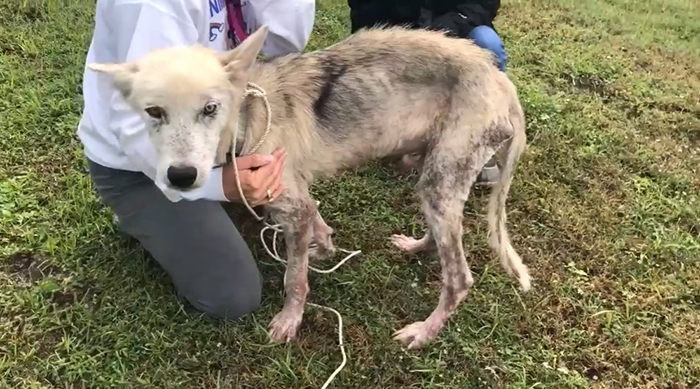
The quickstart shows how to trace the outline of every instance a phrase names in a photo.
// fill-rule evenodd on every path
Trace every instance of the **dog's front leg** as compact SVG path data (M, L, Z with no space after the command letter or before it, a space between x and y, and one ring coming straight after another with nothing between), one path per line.
M301 323L307 296L309 290L308 281L308 265L309 247L313 234L313 226L316 213L316 204L309 198L302 199L279 199L280 203L275 206L275 219L281 224L284 231L285 241L287 248L287 267L284 279L286 296L283 309L274 317L269 326L271 340L280 343L288 342L294 339Z

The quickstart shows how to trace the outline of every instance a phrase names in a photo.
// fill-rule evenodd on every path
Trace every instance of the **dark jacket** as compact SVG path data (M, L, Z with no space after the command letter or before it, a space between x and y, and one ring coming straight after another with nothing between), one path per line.
M378 24L395 25L406 25L412 28L444 29L451 35L463 38L467 37L473 28L484 25L494 28L493 22L500 7L500 0L347 0L351 10L351 29L353 33L359 29L373 26Z

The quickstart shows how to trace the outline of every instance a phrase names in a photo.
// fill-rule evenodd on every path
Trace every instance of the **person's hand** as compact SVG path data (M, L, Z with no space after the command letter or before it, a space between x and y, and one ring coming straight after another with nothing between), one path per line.
M282 148L277 148L271 155L253 154L236 158L238 170L238 174L243 194L250 205L254 207L274 201L284 190L281 180L286 154ZM231 202L242 202L236 183L233 163L223 166L223 186L225 195Z

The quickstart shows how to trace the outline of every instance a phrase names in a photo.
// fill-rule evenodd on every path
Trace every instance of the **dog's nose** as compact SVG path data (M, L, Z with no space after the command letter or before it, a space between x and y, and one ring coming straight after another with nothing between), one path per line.
M167 177L171 184L176 187L183 189L187 188L193 185L196 180L198 172L196 168L191 166L186 166L180 167L170 166L167 171Z

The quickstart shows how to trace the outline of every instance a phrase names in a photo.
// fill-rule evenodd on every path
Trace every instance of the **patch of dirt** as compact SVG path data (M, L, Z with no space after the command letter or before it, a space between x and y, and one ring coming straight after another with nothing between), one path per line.
M635 66L640 70L648 70L652 67L652 62L649 60L641 58L636 58L634 61Z
M681 136L687 139L691 146L696 147L700 146L700 124L688 123L687 122L683 124L678 126L677 133Z
M583 370L582 375L592 381L596 381L600 379L601 378L602 370L594 366L590 366L592 367L588 367Z
M698 65L700 63L696 57L684 52L658 46L647 47L643 50L636 51L634 64L641 70L654 74L663 74L665 79L685 80L696 81L700 80L700 73Z
M57 158L51 152L46 156L40 156L33 160L32 168L34 169L39 176L49 177L54 176L59 176L65 172L71 170L78 170L74 165L72 158Z
M95 309L95 296L101 292L101 288L93 283L92 281L86 281L81 285L65 290L56 291L50 294L50 301L58 308L62 308L80 302L86 303L90 309Z
M643 107L636 103L626 101L622 104L621 108L625 113L627 120L633 120L641 116L644 109Z
M52 293L50 300L59 307L64 307L73 304L75 301L77 296L77 292L69 290L70 291L59 291Z
M673 101L669 102L665 101L633 101L622 95L618 95L622 101L621 107L624 111L628 119L633 119L641 117L646 111L655 110L668 114L677 114L688 115L697 120L700 120L700 105L693 105L689 102L681 102Z
M58 274L60 269L50 264L48 259L39 254L24 251L15 253L3 260L3 261L9 268L9 272L16 275L26 282L35 282L45 278L51 275Z
M2 54L8 56L12 56L14 55L21 56L22 52L21 48L20 50L16 45L14 45L10 42L0 42L0 54Z
M581 74L577 75L565 73L560 76L569 81L575 88L589 92L599 96L605 100L609 100L624 97L613 85L598 74Z
M52 278L57 281L63 278L59 268L50 264L50 261L43 255L27 251L21 251L13 254L5 258L0 262L4 264L3 270L12 275L29 284L36 284L48 278ZM46 298L58 308L62 308L73 304L82 300L87 296L86 301L91 308L94 308L93 296L100 292L100 288L91 281L83 281L80 285L67 289L55 290L47 293Z
M37 345L37 356L42 359L48 358L48 357L55 352L58 345L61 342L62 336L61 332L58 330L50 330L52 331L45 332L39 341Z
M660 103L654 102L649 105L653 108L669 113L676 113L674 112L682 113L686 113L690 110L675 102L667 103Z
M309 308L298 331L297 338L297 342L300 348L310 351L324 349L337 349L337 318L333 313L313 307L315 308Z
M372 343L370 338L367 334L362 326L356 325L349 325L346 330L347 335L346 339L346 343L350 344L353 350L354 358L359 365L372 364L374 361Z

